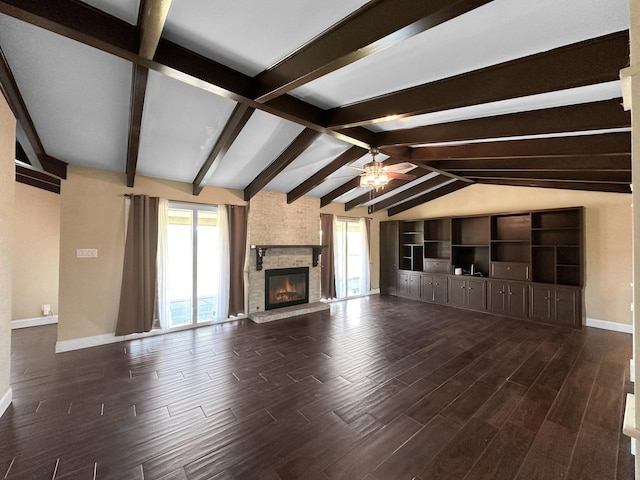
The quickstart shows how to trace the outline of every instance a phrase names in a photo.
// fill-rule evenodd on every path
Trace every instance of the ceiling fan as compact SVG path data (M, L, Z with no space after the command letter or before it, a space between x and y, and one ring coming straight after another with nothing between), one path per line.
M352 167L363 172L360 176L360 186L366 188L371 187L377 190L389 183L390 179L398 179L413 180L417 176L405 173L417 167L407 162L385 166L383 162L377 161L375 157L379 154L378 148L370 148L370 152L372 158L371 162L366 163L362 168Z

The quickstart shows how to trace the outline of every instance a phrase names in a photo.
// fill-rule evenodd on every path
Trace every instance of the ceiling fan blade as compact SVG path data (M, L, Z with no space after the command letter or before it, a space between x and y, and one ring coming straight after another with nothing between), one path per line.
M406 173L418 167L416 165L409 162L401 162L403 163L398 163L389 165L385 165L385 169L389 172L395 172Z
M416 176L411 174L400 173L394 172L388 172L387 174L389 178L398 179L408 180L412 180L416 179Z

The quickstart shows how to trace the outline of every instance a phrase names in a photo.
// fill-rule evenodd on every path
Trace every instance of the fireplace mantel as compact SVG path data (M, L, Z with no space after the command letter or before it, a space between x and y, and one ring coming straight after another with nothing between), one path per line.
M322 249L327 245L297 245L287 244L285 245L251 245L251 249L255 249L256 253L256 270L262 270L263 264L263 258L265 255L267 250L271 248L310 248L312 251L312 264L315 268L318 264L318 258Z

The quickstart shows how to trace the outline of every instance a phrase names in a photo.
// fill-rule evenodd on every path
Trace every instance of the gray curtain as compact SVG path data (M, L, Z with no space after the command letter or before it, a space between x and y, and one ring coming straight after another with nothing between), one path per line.
M131 199L127 230L119 311L115 334L119 336L134 333L148 332L152 329L155 306L157 268L156 265L158 234L158 212L159 198L140 195L134 195Z
M230 277L229 288L229 315L237 315L244 312L244 268L246 257L247 227L248 211L247 206L230 205L225 205L227 212L229 227L229 250L230 258L229 273Z
M320 263L321 271L321 298L336 298L334 255L333 226L333 214L320 214L322 235L321 240L321 244L325 246L322 250Z

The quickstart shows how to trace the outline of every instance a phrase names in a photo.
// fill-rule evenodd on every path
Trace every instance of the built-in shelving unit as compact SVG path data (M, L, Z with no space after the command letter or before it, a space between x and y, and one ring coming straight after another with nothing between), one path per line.
M503 315L575 326L583 325L582 288L584 284L583 234L583 207L557 209L391 222L382 222L381 228L381 273L381 285L385 285L384 292L469 309L492 312Z

